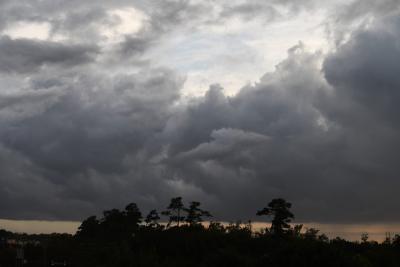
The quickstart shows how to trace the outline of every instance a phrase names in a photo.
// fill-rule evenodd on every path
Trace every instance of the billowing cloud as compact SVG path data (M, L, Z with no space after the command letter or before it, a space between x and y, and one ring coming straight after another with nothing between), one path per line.
M193 1L155 1L151 3L120 1L94 3L87 1L22 1L17 4L7 1L0 1L8 15L0 20L2 30L21 22L48 23L49 31L46 38L15 38L4 33L0 39L0 217L19 219L79 219L108 208L119 207L131 201L137 202L144 211L165 206L170 197L181 195L187 200L200 200L219 220L255 219L254 212L275 197L284 197L293 203L298 220L324 222L399 221L399 215L387 211L400 209L396 191L399 185L396 148L400 145L397 103L399 99L400 26L398 15L373 7L375 20L353 31L347 41L327 53L310 51L301 42L289 49L288 57L254 83L249 83L236 94L228 94L220 84L212 84L203 96L183 96L182 91L185 80L180 62L170 62L168 66L159 67L155 46L163 52L162 42L171 37L172 44L184 34L232 18L248 20L269 8L285 9L294 14L315 6L315 1L219 2L215 5ZM135 22L135 28L124 28L127 21ZM22 17L21 9L27 11L28 17ZM135 18L126 15L138 14Z
M155 143L156 136L163 130L166 121L170 116L173 104L177 100L183 80L170 71L159 69L127 76L102 77L98 74L78 74L68 79L57 78L58 84L51 81L46 82L45 77L35 77L43 84L52 85L48 88L36 87L36 83L32 82L33 91L12 95L2 96L3 102L0 110L1 140L5 147L29 161L31 165L35 166L46 183L57 185L65 192L67 198L71 193L67 188L73 186L72 191L81 189L81 183L89 185L96 184L95 187L103 190L101 179L105 179L104 184L112 184L115 177L123 177L134 171L137 161L145 162L155 155L153 149L158 152L160 144ZM97 189L92 188L78 193L95 202L90 192ZM11 204L10 209L3 209L6 215L16 207ZM70 212L66 211L64 216L71 216ZM44 187L42 193L50 193ZM138 174L146 170L135 170ZM106 187L107 194L112 192ZM137 168L146 168L143 164ZM14 171L19 172L21 166ZM129 165L133 159L133 166ZM86 178L93 181L84 181ZM75 183L76 178L79 182Z
M398 43L400 38L400 33L397 29L400 25L400 19L396 16L394 17L389 17L373 26L369 30L358 31L354 33L350 41L340 47L338 52L331 55L325 60L324 67L326 78L335 88L335 93L345 100L354 102L351 106L359 106L366 109L361 113L368 117L375 116L380 116L380 120L392 120L393 123L398 121L396 103L400 96L399 88L400 84L397 71L400 67L400 48Z
M41 41L25 39L18 39L14 40L8 37L2 37L0 40L0 60L1 64L0 68L0 72L13 73L21 73L32 72L45 65L59 65L72 66L87 63L93 61L95 56L98 52L98 48L95 46L79 45L65 45L61 43Z

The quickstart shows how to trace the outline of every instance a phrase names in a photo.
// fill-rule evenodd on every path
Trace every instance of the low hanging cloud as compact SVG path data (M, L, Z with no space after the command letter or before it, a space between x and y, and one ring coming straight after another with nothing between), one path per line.
M142 162L148 160L160 147L151 140L164 128L165 122L170 115L173 104L178 98L183 79L168 70L160 69L128 76L120 76L102 77L98 74L77 74L70 79L58 79L59 83L49 88L42 88L14 96L8 96L8 101L3 104L0 110L1 125L0 136L4 146L36 168L44 182L55 186L66 199L64 206L73 205L59 214L64 218L81 218L82 214L72 214L73 210L80 210L74 191L83 189L79 194L94 204L98 202L96 188L104 189L102 179L107 185L115 183L116 192L107 187L104 198L110 198L120 190L127 190L119 187L114 179L128 179L127 175L133 172L138 173L145 172L145 170L135 170L131 168L145 168ZM45 212L41 207L29 207L24 211L11 204L13 195L9 197L8 208L2 209L2 216L29 217L31 212L37 208L36 213L38 217L53 218L54 214ZM51 187L43 187L43 192L34 186L32 194L56 194ZM4 174L3 184L6 189L9 185L8 174ZM107 206L119 203L120 199L113 199ZM16 167L15 172L24 172L23 167ZM7 156L2 165L7 165ZM84 184L95 188L85 188ZM136 162L130 166L132 160ZM56 198L63 198L60 194Z
M255 219L255 211L266 205L273 197L284 197L293 203L298 221L349 222L398 221L400 217L394 211L400 209L396 189L400 186L396 147L400 146L397 103L399 99L400 23L397 15L378 17L368 28L362 27L352 33L349 40L329 53L309 52L301 42L289 50L287 58L277 65L275 71L267 73L256 83L245 86L236 95L227 95L219 84L212 84L204 96L185 98L180 92L186 79L172 68L158 68L138 60L155 44L177 24L192 21L194 14L204 14L208 8L185 1L177 1L164 12L145 13L150 17L142 29L105 48L96 26L111 23L106 8L116 9L129 5L127 1L103 2L93 16L81 16L93 6L87 1L81 10L73 10L69 3L61 1L65 5L62 14L72 12L85 21L84 33L98 41L98 45L79 37L80 41L15 39L5 36L0 39L1 84L0 101L0 217L18 219L54 219L79 220L105 209L122 206L129 202L136 201L144 211L164 208L171 197L181 195L187 200L199 200L220 220ZM66 17L49 18L52 34L76 34L81 23L66 22ZM45 20L37 6L50 10L60 10L47 1L39 1L35 6L23 1L13 9L33 9L39 21ZM289 2L288 9L299 10L313 1ZM9 1L0 1L0 5L12 6ZM144 3L137 1L136 5L139 10ZM111 63L121 62L119 69Z
M61 43L24 39L12 39L8 37L2 37L0 40L0 60L1 64L0 68L0 72L11 73L26 73L38 70L41 67L46 65L55 66L59 65L67 67L86 63L93 62L96 55L99 52L97 46L79 45L65 45Z
M220 18L228 18L238 16L245 20L260 19L267 21L272 21L277 19L281 19L287 16L293 16L302 11L305 10L314 8L315 0L304 0L296 1L290 0L278 1L274 0L264 1L254 0L252 1L248 1L236 3L233 1L225 5L220 14Z

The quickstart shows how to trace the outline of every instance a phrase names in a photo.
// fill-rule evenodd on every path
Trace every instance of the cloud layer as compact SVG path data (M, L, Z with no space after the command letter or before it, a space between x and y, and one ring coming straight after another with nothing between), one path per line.
M283 8L293 15L315 6L314 1L261 1L210 4L192 1L153 1L151 5L136 0L133 7L130 1L103 1L95 6L88 1L22 1L17 4L5 0L1 2L0 28L6 32L12 25L24 22L49 24L48 39L16 38L3 33L0 42L0 217L18 219L59 219L78 220L107 208L119 207L129 202L137 202L142 209L163 208L171 197L181 195L187 200L200 200L219 220L254 219L255 212L275 197L283 197L294 203L294 211L299 221L344 222L400 221L400 216L395 212L400 206L396 191L400 184L396 150L400 146L398 108L400 81L398 73L400 66L400 20L398 15L372 3L366 10L375 10L373 22L353 30L349 38L329 53L311 52L301 42L290 49L286 58L256 83L245 86L236 94L229 96L219 84L211 85L203 96L186 98L182 94L185 77L174 64L160 67L152 56L152 49L183 27L194 30L236 17L243 20L256 19L260 14L258 6L277 12ZM112 32L125 21L138 26ZM126 7L136 16L124 17ZM343 20L349 17L350 10L342 14ZM284 20L284 16L275 14L274 18Z

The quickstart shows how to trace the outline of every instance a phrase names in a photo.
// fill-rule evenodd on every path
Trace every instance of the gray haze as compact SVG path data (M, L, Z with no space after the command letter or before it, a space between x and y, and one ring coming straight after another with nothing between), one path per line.
M30 38L13 38L4 33L0 37L0 218L16 219L79 220L103 210L135 202L145 211L164 208L172 196L183 196L186 201L198 200L220 220L255 219L254 213L275 197L283 197L293 203L295 216L299 221L336 222L398 222L400 218L400 178L399 152L400 144L400 25L399 2L393 1L356 1L346 7L335 7L336 19L325 20L335 47L325 53L308 51L303 43L293 44L286 58L256 83L250 83L234 95L227 95L219 84L212 84L203 97L183 97L182 91L186 76L173 65L159 66L151 55L155 46L184 27L193 31L207 25L219 25L234 17L244 21L259 19L266 24L321 7L317 1L208 1L115 1L19 1L0 0L0 31L16 22L50 24L49 38L42 40ZM99 28L119 23L108 10L133 6L147 16L136 34L125 34L122 39L107 43Z

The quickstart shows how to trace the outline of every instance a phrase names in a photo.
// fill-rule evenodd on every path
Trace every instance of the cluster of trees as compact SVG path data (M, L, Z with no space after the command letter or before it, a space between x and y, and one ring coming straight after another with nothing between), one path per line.
M190 202L189 207L185 207L181 197L174 197L171 201L166 210L161 212L161 215L166 216L168 220L167 224L163 225L159 223L161 218L157 210L154 209L150 211L143 221L142 214L138 207L135 203L128 204L123 211L117 209L107 210L103 212L103 217L98 220L96 216L92 216L83 221L77 232L77 238L93 238L100 235L118 239L125 236L130 236L140 229L139 227L159 230L168 229L173 226L180 227L183 222L185 226L194 227L204 227L202 224L205 218L210 219L212 216L210 212L200 208L201 203L196 201ZM292 204L283 199L279 198L271 201L267 206L257 212L256 215L261 216L273 216L270 228L264 231L274 235L296 234L299 235L303 225L297 225L292 228L289 223L294 219L294 215L290 210ZM240 228L241 223L230 224L226 229L220 223L211 221L209 228L215 228L228 230L234 228ZM315 229L309 229L306 235L311 234ZM248 228L251 229L251 222Z
M82 239L88 238L103 237L107 239L120 239L126 237L130 237L136 233L141 228L160 230L167 229L173 226L178 227L183 223L188 226L193 227L202 227L202 223L205 219L213 216L207 211L200 208L201 204L195 201L191 202L188 208L185 207L182 200L182 197L176 197L171 199L171 201L166 210L161 212L161 215L168 217L168 223L165 225L160 223L161 218L157 210L151 210L143 220L142 214L136 203L131 203L127 205L123 211L117 209L107 210L103 212L103 216L100 220L95 216L91 216L82 222L82 223L78 229L76 236Z
M191 202L186 208L181 197L175 197L164 211L151 210L145 217L134 202L126 206L124 210L115 209L104 211L102 218L92 216L83 221L75 235L58 235L40 236L40 245L25 247L26 267L49 266L56 262L65 263L69 266L128 266L167 266L225 266L229 267L240 266L345 266L359 267L384 266L400 266L400 235L381 243L369 242L367 234L362 236L362 242L350 242L340 238L331 239L314 229L302 230L302 225L291 225L294 215L290 210L292 204L282 199L273 199L268 205L257 212L257 216L267 216L271 218L271 226L257 233L252 230L251 222L225 224L211 220L211 213L201 208L200 202ZM13 256L16 253L12 249L0 246L0 267L14 266ZM9 261L3 260L7 256Z

